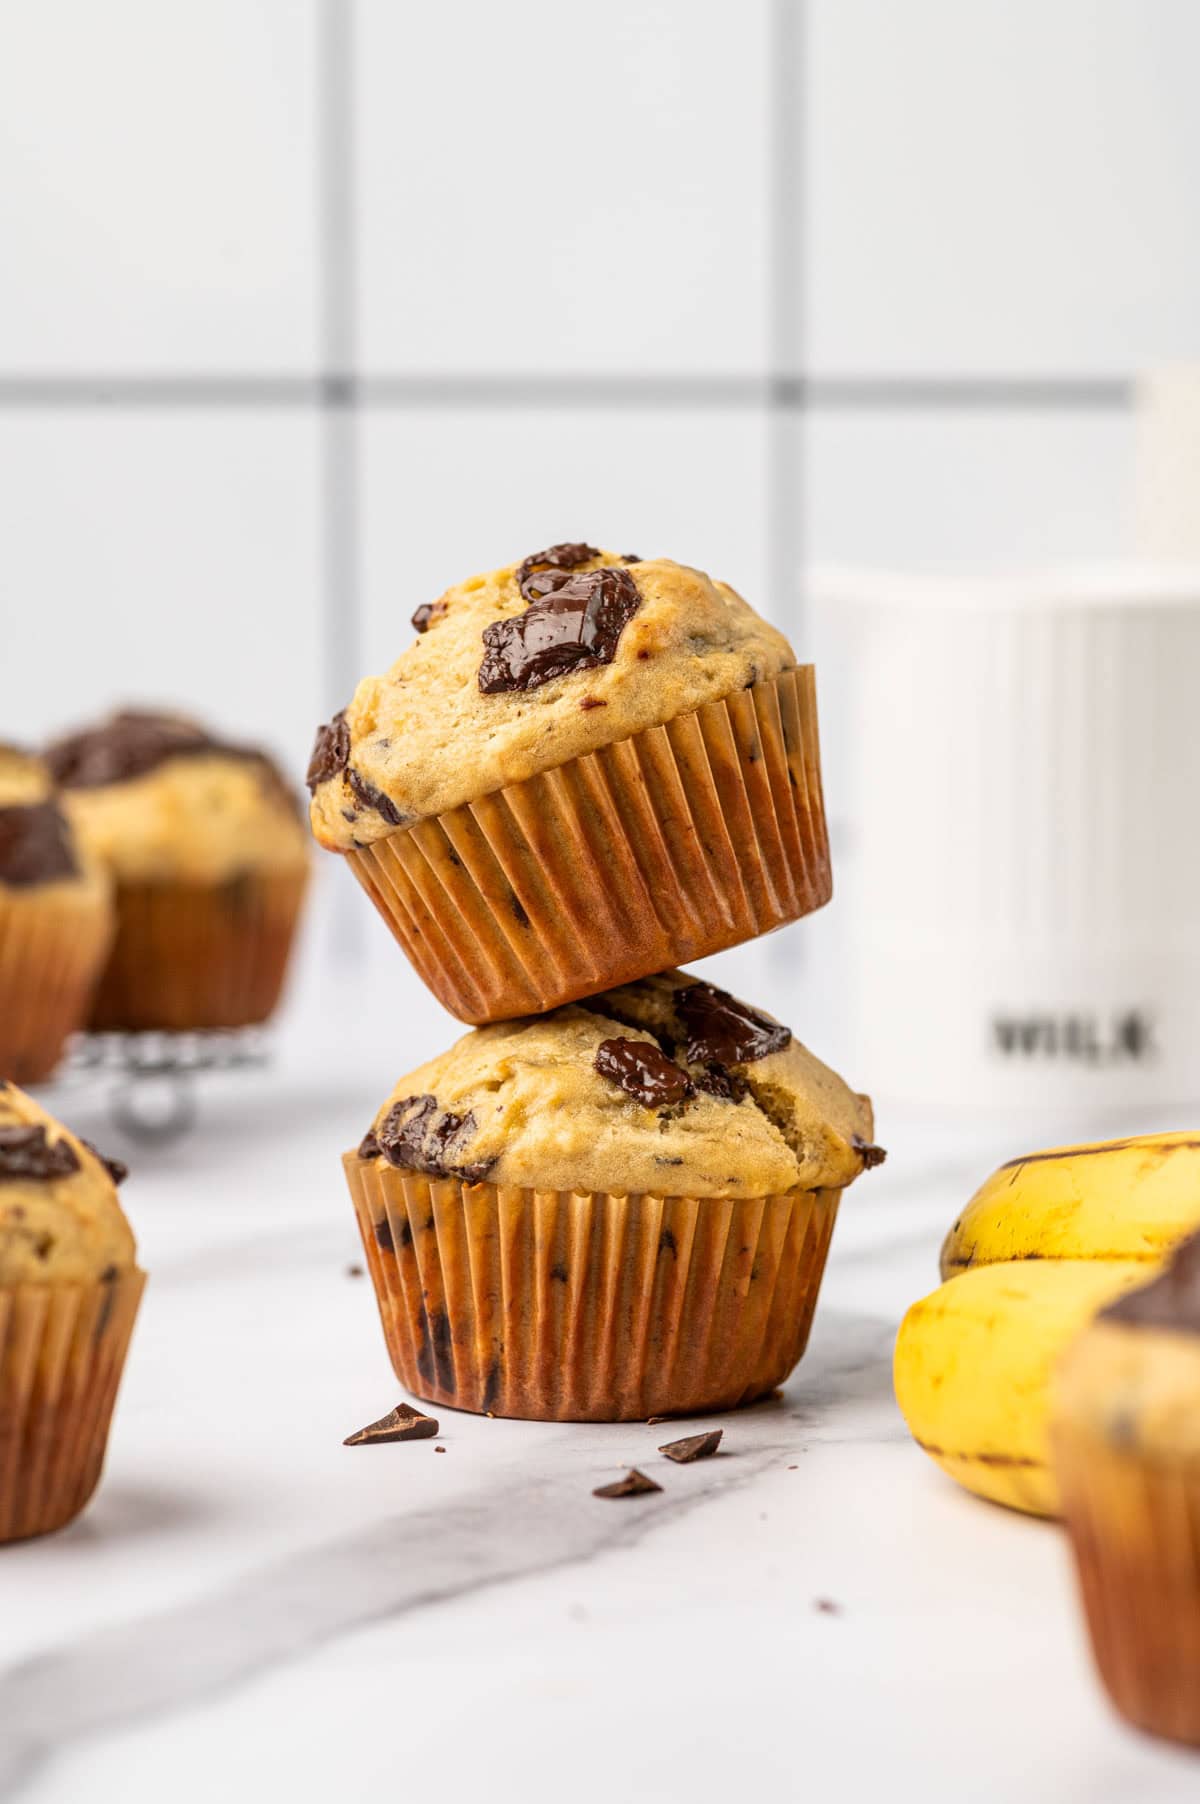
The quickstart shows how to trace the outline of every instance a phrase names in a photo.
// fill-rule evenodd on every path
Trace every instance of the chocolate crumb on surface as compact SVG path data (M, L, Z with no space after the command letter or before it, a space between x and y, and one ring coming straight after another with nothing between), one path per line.
M600 1044L594 1059L594 1067L600 1075L614 1082L637 1102L650 1109L677 1104L693 1095L693 1084L687 1073L650 1040L636 1040L622 1037L607 1039Z
M710 1457L717 1451L723 1436L723 1430L717 1429L661 1445L658 1451L676 1463L692 1463L698 1460Z
M435 1437L439 1431L439 1421L405 1403L400 1403L383 1417L348 1436L342 1445L348 1446L427 1439Z
M74 1174L80 1170L78 1157L69 1141L63 1138L51 1143L42 1124L0 1127L0 1181L27 1179L49 1181Z
M346 1267L345 1274L348 1277L354 1279L360 1278L365 1275L364 1268L361 1264L353 1263Z
M623 1498L660 1492L662 1487L637 1469L632 1467L624 1478L593 1490L593 1496L600 1498Z
M823 1597L814 1600L814 1608L820 1613L831 1615L841 1615L841 1606L832 1599Z

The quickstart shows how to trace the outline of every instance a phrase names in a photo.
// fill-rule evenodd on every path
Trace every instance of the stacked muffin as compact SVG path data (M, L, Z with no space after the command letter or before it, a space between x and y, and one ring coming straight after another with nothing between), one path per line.
M831 894L812 673L732 589L671 560L642 560L564 543L452 589L413 616L417 639L383 677L363 679L348 707L318 733L309 772L315 837L346 858L424 981L461 1020L485 1025L399 1083L345 1163L396 1373L417 1394L471 1410L554 1419L624 1419L729 1406L772 1390L803 1353L840 1191L883 1154L873 1145L871 1108L769 1016L671 967L755 937L818 908Z

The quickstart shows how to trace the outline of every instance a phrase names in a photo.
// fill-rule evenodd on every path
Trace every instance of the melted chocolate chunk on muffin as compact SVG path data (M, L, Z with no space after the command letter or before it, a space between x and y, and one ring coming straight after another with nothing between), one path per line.
M582 542L563 542L525 558L517 570L517 583L521 594L527 602L532 602L563 586L572 570L600 556L599 550Z
M791 1040L790 1029L765 1017L725 992L702 980L681 988L676 993L676 1007L687 1034L687 1055L689 1062L723 1067L753 1062L782 1050Z
M66 1139L49 1141L44 1124L0 1126L0 1181L26 1179L46 1181L70 1175L80 1169L80 1162L73 1148Z
M641 599L635 582L624 567L610 566L569 576L559 587L531 602L524 613L494 622L483 630L485 654L477 675L480 693L492 695L533 689L571 672L613 662L622 631L639 608Z
M307 786L311 793L323 782L345 770L350 757L350 734L344 709L335 714L331 721L318 727L306 775Z
M80 874L69 829L64 817L53 800L33 804L0 807L0 882L16 888L74 878Z
M491 1160L461 1161L457 1155L475 1131L475 1118L471 1112L461 1115L439 1109L436 1098L431 1093L406 1097L392 1106L376 1131L377 1143L382 1154L394 1167L416 1171L438 1178L454 1177L466 1182L481 1182L491 1169Z
M652 1042L619 1037L602 1041L594 1060L595 1069L603 1076L611 1079L636 1101L648 1108L671 1107L693 1096L693 1086L688 1074Z

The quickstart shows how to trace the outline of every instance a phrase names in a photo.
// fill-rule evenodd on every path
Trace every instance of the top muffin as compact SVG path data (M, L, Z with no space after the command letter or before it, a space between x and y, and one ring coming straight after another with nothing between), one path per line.
M326 848L345 852L688 712L794 667L796 658L784 636L760 618L734 590L699 571L666 559L641 560L574 543L557 545L450 589L412 617L418 637L383 676L362 679L349 706L318 734L309 771L313 833Z
M71 819L90 849L124 882L218 883L246 871L303 869L307 858L307 842L293 796L278 768L263 751L225 743L185 716L126 710L53 743L45 754Z
M801 1188L843 1187L884 1155L872 1144L872 1107L794 1039L787 1027L707 983L673 970L537 1017L477 1029L401 1081L378 1113L358 1155L433 1176L543 1189L697 1196L754 1197Z
M28 1283L86 1283L117 1276L134 1265L136 1251L134 1237L117 1198L116 1185L124 1175L124 1167L103 1158L89 1144L68 1132L15 1085L0 1079L0 1286Z
M11 745L0 744L0 884L22 891L45 885L69 884L102 900L108 888L97 866L84 855L54 794L50 772L43 761Z

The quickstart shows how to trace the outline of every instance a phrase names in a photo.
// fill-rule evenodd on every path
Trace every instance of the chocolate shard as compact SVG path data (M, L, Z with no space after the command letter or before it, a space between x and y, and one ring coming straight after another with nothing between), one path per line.
M478 672L478 687L484 695L526 691L574 671L612 662L623 629L640 606L640 594L627 569L611 566L571 576L552 593L531 601L524 613L498 620L482 630L485 653Z
M623 1498L660 1492L663 1488L636 1468L631 1468L624 1478L593 1490L593 1496L600 1498Z
M25 887L76 877L79 871L67 822L54 801L0 807L0 882L15 888Z
M404 1098L391 1108L377 1130L376 1137L381 1152L393 1166L441 1178L453 1177L470 1184L484 1181L495 1160L464 1161L457 1156L475 1131L476 1125L472 1111L463 1116L439 1109L436 1098L429 1094Z
M600 555L597 549L582 542L563 542L526 557L517 570L517 585L524 599L531 602L561 586L566 580L571 570Z
M393 801L353 767L349 767L346 773L348 785L363 808L373 809L392 826L404 825L404 816Z
M1200 1336L1200 1233L1183 1241L1175 1250L1168 1262L1149 1283L1123 1294L1098 1312L1098 1319L1138 1327Z
M307 786L311 793L321 784L344 771L349 760L351 744L349 729L344 710L337 712L329 723L318 727L306 775Z
M359 1158L364 1160L377 1158L382 1150L373 1128L362 1137L357 1150Z
M44 1124L0 1126L0 1181L27 1179L46 1181L71 1175L80 1169L79 1159L72 1145L64 1138L52 1142L48 1140Z
M867 1142L855 1133L851 1140L852 1146L862 1159L864 1170L873 1169L884 1163L887 1157L886 1149L881 1146Z
M352 1434L342 1443L346 1446L429 1439L439 1434L439 1421L405 1403L400 1403L383 1417Z
M682 987L675 992L675 1005L688 1037L686 1055L689 1063L727 1066L750 1063L783 1049L793 1038L789 1029L764 1017L726 992L702 981Z
M676 1463L689 1463L712 1456L717 1450L723 1437L723 1430L717 1429L671 1442L660 1446L658 1451Z
M687 1073L663 1052L653 1041L624 1038L612 1038L601 1042L594 1059L594 1067L600 1075L614 1082L628 1095L644 1107L652 1109L678 1104L693 1095L693 1085Z
M81 1142L102 1165L114 1184L118 1187L127 1178L129 1169L125 1162L105 1155L99 1151L92 1142L82 1136L78 1136Z
M415 632L423 635L428 629L434 612L436 603L425 603L418 606L411 618L411 624Z

